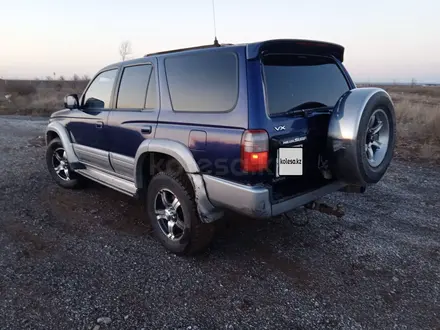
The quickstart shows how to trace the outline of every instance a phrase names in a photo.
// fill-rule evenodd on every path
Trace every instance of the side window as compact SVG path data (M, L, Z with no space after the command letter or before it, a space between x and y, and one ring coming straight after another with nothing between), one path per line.
M101 73L95 78L89 87L84 96L83 109L96 109L109 108L110 104L111 96L113 87L118 70L117 69L113 69Z
M121 109L143 109L145 101L147 91L147 87L150 76L152 69L152 65L138 65L124 68L119 88L116 108Z
M154 109L158 108L157 96L157 92L156 73L153 67L150 77L145 105L146 110L147 109Z
M208 112L225 112L230 110L235 106L238 96L238 69L237 58L234 53L226 52L211 52L198 54L170 57L165 60L165 64L168 83L173 109L175 111Z

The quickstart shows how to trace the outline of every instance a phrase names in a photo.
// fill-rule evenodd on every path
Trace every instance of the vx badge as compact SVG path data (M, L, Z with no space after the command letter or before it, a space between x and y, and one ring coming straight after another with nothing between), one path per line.
M275 130L278 131L284 131L286 129L285 125L281 125L281 126L274 127Z

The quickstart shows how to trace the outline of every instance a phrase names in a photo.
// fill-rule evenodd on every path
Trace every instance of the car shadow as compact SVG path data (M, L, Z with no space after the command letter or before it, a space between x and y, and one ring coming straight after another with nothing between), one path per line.
M216 231L214 239L209 250L194 257L201 261L228 255L228 258L240 257L246 254L250 257L257 257L287 273L293 273L301 277L297 272L298 268L293 262L293 257L283 257L284 250L302 250L319 246L328 241L338 239L341 234L330 226L325 227L326 231L311 224L315 213L310 211L306 214L302 208L292 212L291 218L281 217L266 219L255 219L232 212L227 211L222 219L215 222ZM94 195L98 195L103 199L105 210L110 213L100 220L101 224L113 230L137 236L152 235L152 228L145 215L142 201L125 195L94 182L90 182L87 186L87 191Z
M93 181L87 182L86 190L90 193L99 195L107 204L106 211L110 213L110 216L102 217L101 224L111 229L133 235L137 236L150 235L152 230L149 221L146 220L142 201L131 197Z
M331 242L344 240L342 231L338 220L331 221L332 217L324 215L315 219L317 213L311 211L305 212L303 208L293 211L290 218L280 217L268 219L254 219L231 212L226 212L223 218L214 223L217 232L209 249L197 255L186 258L189 263L194 262L197 267L210 273L214 264L220 273L233 281L240 281L243 276L252 276L264 280L265 274L272 274L275 270L287 276L296 287L320 286L322 279L314 270L314 266L308 261L312 252L321 260L325 260L328 272L333 271L333 265L338 262L338 254L328 247ZM142 201L125 195L94 182L90 182L84 191L77 191L75 198L77 207L82 210L87 209L88 217L95 225L103 226L112 231L117 235L130 235L138 238L149 237L149 242L152 235L152 228L145 216ZM232 262L238 266L233 268L226 266ZM324 264L322 273L326 273ZM163 248L163 254L168 253ZM85 222L83 217L80 222ZM326 291L325 286L321 290Z

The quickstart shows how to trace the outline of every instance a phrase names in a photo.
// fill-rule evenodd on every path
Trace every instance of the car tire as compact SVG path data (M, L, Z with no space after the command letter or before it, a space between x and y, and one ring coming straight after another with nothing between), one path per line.
M360 151L357 155L361 174L367 184L374 184L381 180L388 168L392 160L395 146L396 132L396 125L394 112L394 108L389 98L382 95L376 95L366 106L360 121L357 142L357 147ZM381 148L375 150L373 145L371 149L374 155L372 160L377 159L376 161L369 160L369 153L367 150L367 141L372 140L370 143L380 143L380 139L383 139ZM380 119L382 127L378 134L377 141L373 141L375 137L370 137L371 131L375 125L377 128ZM376 122L371 124L372 120ZM382 155L378 154L383 151Z
M381 96L371 106L367 105L359 126L358 138L357 140L360 150L366 150L366 142L369 138L371 127L370 123L374 115L376 118L376 122L378 117L383 117L382 124L382 128L379 134L387 137L386 147L384 141L382 142L383 148L386 148L383 154L375 164L371 162L368 157L368 151L358 153L361 174L365 178L365 182L370 184L379 182L383 177L389 166L393 157L394 150L396 139L396 123L393 111L394 108L389 98ZM380 152L380 149L375 152Z
M211 242L214 235L214 225L201 222L197 210L193 188L191 183L185 175L180 175L172 171L160 172L153 177L148 186L146 197L146 209L147 215L151 222L155 236L163 245L167 250L178 255L189 255L198 253L206 249Z
M83 184L84 178L79 175L72 170L67 160L66 153L61 141L59 138L54 138L56 139L51 140L47 147L46 154L46 162L49 172L51 176L58 185L64 188L71 189L75 189L81 187Z
M382 179L392 161L396 139L396 123L394 106L389 95L384 90L376 88L356 88L343 95L338 101L330 118L327 141L329 162L331 172L337 180L350 185L365 186L376 183Z

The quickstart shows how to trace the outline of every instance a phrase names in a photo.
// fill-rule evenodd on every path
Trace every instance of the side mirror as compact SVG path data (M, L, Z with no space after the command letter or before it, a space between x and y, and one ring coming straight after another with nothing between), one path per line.
M79 105L79 102L77 94L69 94L71 95L67 95L64 99L64 107L70 109L70 110L77 109L78 109Z

